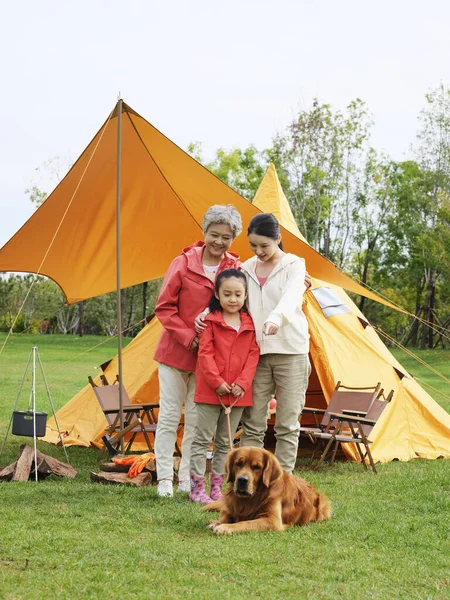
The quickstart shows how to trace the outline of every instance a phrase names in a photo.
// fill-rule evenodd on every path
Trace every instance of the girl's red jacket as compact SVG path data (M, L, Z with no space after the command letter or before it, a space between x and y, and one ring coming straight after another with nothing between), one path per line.
M195 372L197 358L197 352L191 352L189 348L196 335L194 320L208 305L214 290L214 283L205 275L202 263L202 257L205 244L201 242L197 242L188 248L184 249L182 255L173 260L165 276L155 309L156 314L164 329L159 340L154 357L156 361L178 369L190 372ZM232 268L239 268L240 264L238 256L227 251L219 267L218 272Z
M249 314L241 311L241 324L239 332L224 322L222 313L218 311L206 317L207 326L200 338L197 368L196 373L196 390L194 400L196 402L210 404L220 404L217 394L215 390L224 382L231 384L236 383L244 389L245 394L234 406L252 406L252 383L259 359L259 349L256 340L253 322ZM222 395L222 402L226 405L232 404L235 399L232 394Z

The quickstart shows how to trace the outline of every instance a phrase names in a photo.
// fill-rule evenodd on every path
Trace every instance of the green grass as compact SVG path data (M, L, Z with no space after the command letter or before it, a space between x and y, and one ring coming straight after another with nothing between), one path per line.
M97 450L69 447L70 462L80 471L76 480L50 478L39 483L0 483L0 595L1 599L205 598L285 598L353 600L357 598L421 600L450 598L450 460L398 462L378 466L379 475L364 472L360 465L343 463L315 472L306 471L302 460L297 471L330 497L334 510L331 521L278 533L247 534L233 537L215 537L205 527L211 518L181 496L171 500L157 498L155 487L137 489L91 484L88 472L97 469ZM2 442L31 347L37 344L56 408L62 405L85 384L87 375L96 373L94 368L117 352L114 340L85 355L78 355L101 339L57 336L15 336L0 357L0 433ZM17 457L19 445L27 440L10 435L0 464L7 464ZM427 353L426 361L450 373L449 351ZM63 450L38 441L39 449L64 461ZM429 377L421 366L399 358L406 368L421 378ZM40 389L36 408L48 410L47 398ZM27 405L29 390L28 381L19 399L20 409ZM448 385L432 376L429 383L444 391Z

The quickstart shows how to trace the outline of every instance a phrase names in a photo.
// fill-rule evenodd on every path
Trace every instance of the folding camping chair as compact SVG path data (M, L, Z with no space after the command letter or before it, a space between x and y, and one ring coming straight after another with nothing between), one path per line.
M325 431L311 434L318 439L329 441L328 442L320 458L314 467L315 470L322 464L334 443L334 448L330 464L334 464L336 454L339 444L348 443L355 443L363 466L367 470L366 458L368 458L373 472L377 473L369 445L372 443L368 438L382 413L392 399L395 390L390 391L386 398L383 391L381 389L377 396L373 401L364 417L359 414L355 414L355 411L343 409L341 413L330 413L329 416L330 421L329 425L335 422L335 427L331 432L329 426ZM350 431L344 431L344 424L348 424ZM362 453L361 445L365 446L365 454Z
M344 409L354 411L354 414L365 416L375 398L377 398L381 388L381 384L379 381L375 386L363 387L351 387L343 385L340 381L338 381L326 409L310 407L304 407L302 414L311 414L314 420L314 426L300 426L300 435L308 436L313 443L316 443L312 435L325 431L330 424L330 413L342 413ZM331 427L335 427L335 423L332 423Z
M154 439L156 430L156 418L153 412L160 404L135 404L131 402L123 386L122 387L123 413L123 429L120 424L120 410L119 385L109 384L105 377L101 376L102 386L97 386L90 375L88 379L107 421L108 425L102 438L103 446L100 450L99 460L107 449L110 454L117 454L122 439L128 434L130 434L125 446L125 452L129 451L138 434L142 434L147 445L149 451L153 451L153 446L150 441L149 433Z

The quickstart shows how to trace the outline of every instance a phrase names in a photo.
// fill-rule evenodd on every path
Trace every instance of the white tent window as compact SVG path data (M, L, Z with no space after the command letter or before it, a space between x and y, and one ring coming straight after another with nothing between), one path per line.
M350 308L342 300L331 288L324 287L313 289L312 292L324 314L326 318L339 314L345 314L351 312Z

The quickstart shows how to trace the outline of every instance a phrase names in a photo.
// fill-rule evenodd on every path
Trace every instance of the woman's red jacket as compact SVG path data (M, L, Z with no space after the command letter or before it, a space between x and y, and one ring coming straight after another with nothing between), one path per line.
M182 254L173 260L165 276L155 309L156 314L164 329L159 340L154 357L155 361L189 372L195 372L197 360L197 353L188 350L196 335L194 320L209 304L211 297L214 292L214 283L205 275L202 263L202 258L204 247L204 242L197 242L184 250ZM227 269L240 267L239 257L233 253L226 252L217 272Z

